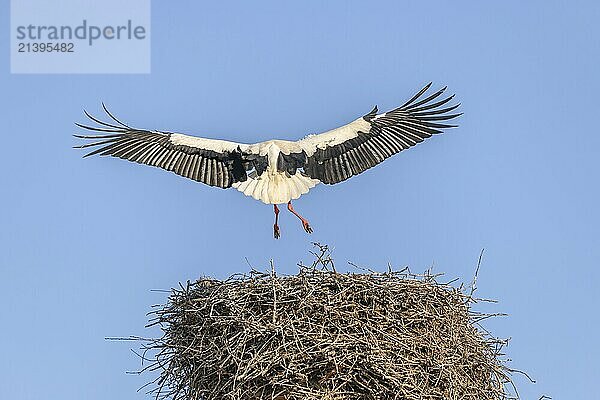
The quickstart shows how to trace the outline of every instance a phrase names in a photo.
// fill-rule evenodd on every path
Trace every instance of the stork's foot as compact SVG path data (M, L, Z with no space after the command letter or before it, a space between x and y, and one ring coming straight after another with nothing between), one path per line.
M280 232L278 224L278 220L279 210L276 204L273 205L274 209L275 218L274 227L274 237L275 239L279 239L280 237Z
M287 205L288 210L301 220L304 229L307 233L311 234L313 231L309 224L309 222L303 217L295 211L291 202L290 200Z
M302 223L305 231L310 234L314 232L313 231L308 221L304 220L303 219Z
M274 225L274 237L275 239L279 239L280 237L280 230L278 226L279 225Z

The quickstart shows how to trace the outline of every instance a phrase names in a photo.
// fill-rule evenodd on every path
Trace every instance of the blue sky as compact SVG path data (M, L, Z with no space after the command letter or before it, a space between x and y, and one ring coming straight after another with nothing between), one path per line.
M104 336L157 335L143 328L150 305L165 302L165 294L149 289L166 289L204 274L220 278L249 269L244 257L258 269L274 258L278 271L293 273L299 260L308 261L311 240L332 246L339 267L349 260L375 269L409 266L419 272L432 265L449 279L471 280L481 248L487 249L479 276L479 296L497 299L499 304L479 306L479 310L510 314L485 323L495 335L512 338L506 351L514 367L528 372L538 383L515 377L522 398L589 398L597 392L599 350L596 342L600 248L598 129L592 120L597 113L600 4L589 1L570 3L556 1L504 2L383 1L366 4L358 1L252 2L154 2L152 9L152 73L147 75L10 75L9 29L0 30L0 103L3 124L0 184L0 283L3 356L0 360L1 397L15 399L146 399L135 391L151 377L124 374L140 366L128 343L106 342ZM294 138L336 127L368 112L377 103L382 110L394 108L429 80L454 92L463 105L459 128L401 154L336 187L319 186L294 204L311 221L316 233L307 237L297 220L286 212L281 215L282 240L272 240L272 208L238 193L206 187L163 171L112 159L81 159L72 136L85 108L99 114L101 100L129 124L253 143L275 137ZM6 1L0 8L1 25L9 26L9 9Z

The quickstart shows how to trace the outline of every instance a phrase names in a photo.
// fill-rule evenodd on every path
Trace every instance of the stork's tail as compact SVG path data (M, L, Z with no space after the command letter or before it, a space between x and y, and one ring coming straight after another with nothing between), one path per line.
M259 176L253 171L249 175L247 181L235 183L233 187L248 196L261 201L266 204L283 204L296 199L305 194L320 181L311 178L299 171L295 174L291 175L286 172L278 172L270 175L267 171Z

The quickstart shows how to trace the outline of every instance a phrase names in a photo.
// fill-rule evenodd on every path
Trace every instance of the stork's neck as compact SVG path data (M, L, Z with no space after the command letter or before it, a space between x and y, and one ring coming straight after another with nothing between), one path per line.
M277 163L280 151L281 151L279 147L275 142L276 141L271 141L267 143L268 149L267 155L268 157L268 173L270 174L274 174L278 172L277 169Z

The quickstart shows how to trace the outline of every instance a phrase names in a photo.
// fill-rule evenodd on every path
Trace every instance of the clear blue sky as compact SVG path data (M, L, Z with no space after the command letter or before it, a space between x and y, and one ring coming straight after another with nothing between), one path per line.
M479 310L509 313L508 317L488 321L485 326L498 336L512 338L507 351L514 367L526 371L539 382L535 386L516 376L522 397L535 400L544 393L556 399L590 398L597 394L598 368L600 221L598 184L600 136L596 124L600 55L599 2L519 1L384 1L368 4L356 1L252 2L155 2L152 9L152 72L148 75L10 75L7 1L0 8L0 102L2 121L0 173L0 308L2 356L0 360L0 397L8 399L145 399L136 389L152 377L124 374L139 367L139 361L129 350L131 343L105 342L104 336L157 335L143 328L151 305L165 301L165 294L153 292L205 274L220 278L249 269L244 258L261 268L272 258L281 272L294 272L297 261L309 260L310 240L330 244L340 267L348 260L382 270L387 264L422 271L432 264L449 279L471 280L480 248L487 249L479 278L479 296L500 300ZM307 237L296 219L286 212L281 217L282 240L272 240L272 209L237 192L209 188L160 170L113 159L83 159L73 146L74 121L82 121L82 108L97 112L103 100L117 115L133 125L250 142L276 137L295 138L335 127L368 112L375 103L385 110L398 105L428 80L449 87L463 104L459 128L403 153L360 176L334 187L319 186L294 204L310 219L316 233Z

